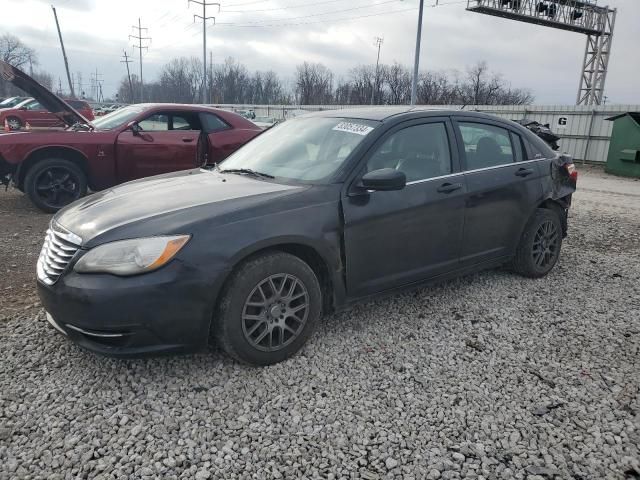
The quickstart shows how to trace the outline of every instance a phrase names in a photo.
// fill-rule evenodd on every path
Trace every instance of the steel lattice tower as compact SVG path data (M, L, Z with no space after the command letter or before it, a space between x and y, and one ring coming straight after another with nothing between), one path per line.
M600 105L603 101L605 84L615 25L616 10L598 6L594 0L468 0L467 10L574 32L585 34L587 38L576 105Z

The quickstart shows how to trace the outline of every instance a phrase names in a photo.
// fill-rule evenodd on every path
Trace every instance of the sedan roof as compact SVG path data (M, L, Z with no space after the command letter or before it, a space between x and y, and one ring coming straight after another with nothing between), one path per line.
M438 116L456 114L468 116L475 116L488 119L494 119L497 118L483 113L464 110L441 109L432 107L417 106L378 106L376 107L363 107L350 109L328 110L308 113L303 117L338 117L358 119L378 121L384 121L397 116L408 114L417 114L422 113L422 116Z

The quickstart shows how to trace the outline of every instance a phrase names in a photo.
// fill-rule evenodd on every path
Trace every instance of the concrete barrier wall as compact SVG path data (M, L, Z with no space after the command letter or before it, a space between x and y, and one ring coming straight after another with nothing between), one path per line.
M628 111L640 111L640 105L569 106L565 105L537 106L466 106L464 110L479 111L496 115L503 118L513 120L525 118L537 121L544 124L549 123L553 132L562 137L560 142L560 151L568 153L579 162L588 162L601 163L606 161L613 123L604 119ZM241 105L219 104L216 107L234 110L253 110L257 116L285 119L291 116L292 112L301 110L312 111L371 107L369 106L333 105L329 106L316 105L312 106L258 105ZM445 106L437 105L433 109L453 109L458 110L462 107L458 105ZM429 108L424 105L419 108Z

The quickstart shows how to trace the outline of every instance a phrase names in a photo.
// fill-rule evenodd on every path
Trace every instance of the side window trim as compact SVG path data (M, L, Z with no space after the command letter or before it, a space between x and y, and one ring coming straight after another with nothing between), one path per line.
M515 163L519 163L525 160L525 151L522 139L520 135L510 130L509 131L512 148L513 155Z

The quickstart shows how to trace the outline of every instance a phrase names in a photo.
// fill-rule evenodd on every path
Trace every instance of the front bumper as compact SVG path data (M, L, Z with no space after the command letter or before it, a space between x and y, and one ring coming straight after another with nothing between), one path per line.
M191 269L175 260L165 267L154 272L132 277L121 277L105 274L79 274L72 271L65 274L54 285L46 285L38 280L37 287L40 298L52 324L76 344L91 351L105 355L123 357L167 353L192 352L207 347L210 327L217 290L216 282L202 277L196 269Z

